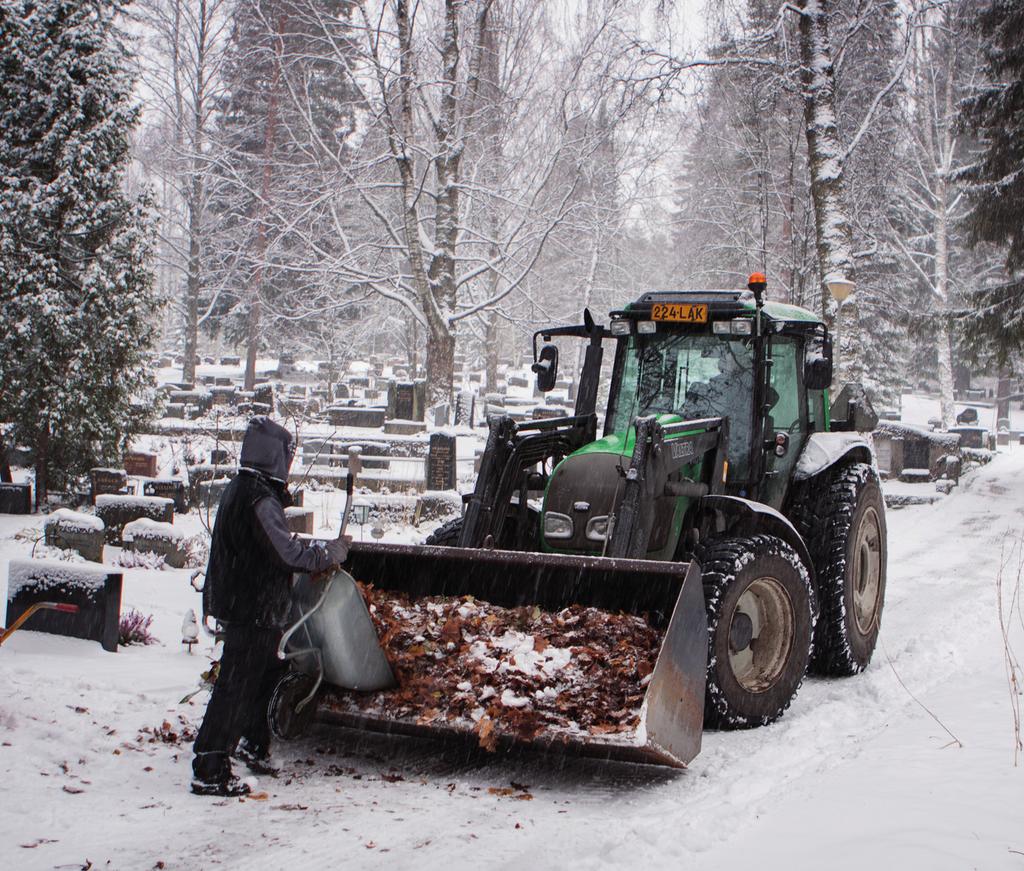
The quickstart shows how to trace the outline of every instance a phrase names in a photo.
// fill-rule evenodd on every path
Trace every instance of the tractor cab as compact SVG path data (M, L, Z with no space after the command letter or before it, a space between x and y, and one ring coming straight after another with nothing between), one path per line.
M795 468L811 434L828 430L827 389L832 376L832 345L823 323L808 310L763 300L764 281L751 281L748 291L650 292L611 316L609 328L585 324L593 346L609 339L615 340L615 357L603 434L564 457L552 468L544 494L541 548L550 552L586 553L674 560L687 553L700 533L693 528L709 514L698 509L705 496L743 499L778 512L792 490ZM600 353L587 354L576 411L579 417L593 411ZM629 535L614 529L628 512L626 469L634 479L646 477L646 493L638 497ZM558 361L552 345L544 345L537 354L539 373L546 379ZM545 338L559 332L540 331Z
M610 332L619 338L605 428L606 433L627 431L637 417L671 415L683 420L720 418L727 422L725 492L780 508L786 497L791 474L809 434L828 429L827 390L832 377L832 348L823 323L808 310L777 303L761 303L754 292L651 292L612 316Z

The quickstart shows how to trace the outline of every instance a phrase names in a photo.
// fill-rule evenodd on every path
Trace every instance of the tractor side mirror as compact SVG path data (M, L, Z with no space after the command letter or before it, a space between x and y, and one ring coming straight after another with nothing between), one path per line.
M558 357L558 347L548 344L541 347L538 358L532 365L532 371L537 375L537 388L542 392L550 392L554 387L557 379Z
M830 414L832 431L872 432L878 423L879 417L874 410L869 397L863 386L857 383L849 383L844 386L832 404Z
M833 350L831 337L826 333L812 335L805 344L804 370L804 385L807 390L824 390L830 387L833 376Z

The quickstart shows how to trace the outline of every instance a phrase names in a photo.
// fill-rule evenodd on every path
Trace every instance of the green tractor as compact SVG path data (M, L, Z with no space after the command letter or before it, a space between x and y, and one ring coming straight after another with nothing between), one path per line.
M886 576L886 532L884 506L870 443L861 435L878 421L862 388L847 385L830 407L829 388L833 375L831 337L821 320L803 308L764 301L764 278L755 274L746 291L647 292L599 326L586 311L583 325L544 328L534 336L534 369L540 391L554 389L558 367L557 337L577 337L586 343L573 416L517 423L507 416L493 416L474 491L465 501L463 516L440 528L421 546L358 544L349 559L354 576L416 595L473 595L503 604L559 608L573 602L643 614L667 632L647 701L643 752L585 742L584 752L684 765L699 751L701 728L742 728L770 723L785 712L809 668L824 675L852 675L868 665L879 631ZM598 433L597 403L605 344L615 345L603 434Z

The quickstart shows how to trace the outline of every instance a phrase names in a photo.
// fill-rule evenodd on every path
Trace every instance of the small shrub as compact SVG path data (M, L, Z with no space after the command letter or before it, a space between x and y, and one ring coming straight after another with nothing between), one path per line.
M147 551L138 551L122 550L116 560L116 564L123 568L132 568L152 570L163 570L167 568L164 555Z
M134 609L129 609L121 615L119 622L119 645L126 646L137 644L147 645L156 643L157 639L150 634L150 627L153 619L152 615L145 615Z
M185 545L186 557L185 568L197 568L201 569L205 568L209 559L209 553L210 535L204 531L186 540Z

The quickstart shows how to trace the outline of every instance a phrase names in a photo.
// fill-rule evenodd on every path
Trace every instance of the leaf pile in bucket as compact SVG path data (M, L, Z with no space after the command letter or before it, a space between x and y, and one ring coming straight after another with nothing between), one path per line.
M360 584L379 636L400 685L397 689L370 694L336 693L327 703L341 709L424 723L448 723L475 730L481 745L494 750L499 734L530 739L542 732L599 735L633 731L638 726L640 707L661 645L661 634L642 617L575 605L554 613L531 607L505 608L468 597L433 597L418 599Z

